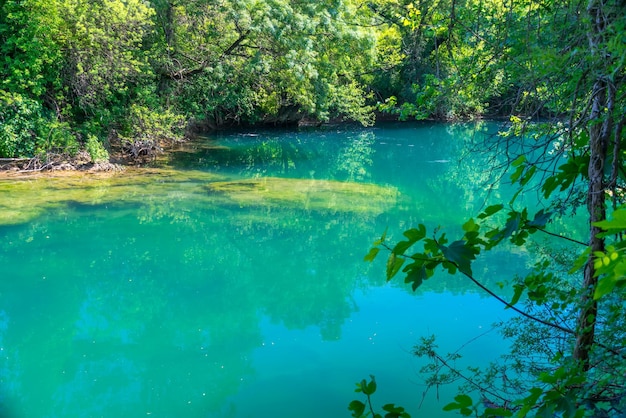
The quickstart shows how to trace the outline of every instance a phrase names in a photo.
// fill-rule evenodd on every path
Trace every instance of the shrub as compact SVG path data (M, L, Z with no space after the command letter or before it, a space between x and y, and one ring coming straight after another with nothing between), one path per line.
M85 148L89 154L93 163L105 162L109 160L109 154L99 139L95 135L89 134L87 136L87 140L85 144Z
M16 93L11 93L0 90L0 157L11 158L32 157L35 153L37 141L37 133L39 126L43 121L41 104L37 101L25 98L21 95Z

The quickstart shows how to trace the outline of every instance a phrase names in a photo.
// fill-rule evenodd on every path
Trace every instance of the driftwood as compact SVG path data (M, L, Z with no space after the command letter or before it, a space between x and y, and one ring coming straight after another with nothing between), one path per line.
M38 156L31 158L0 158L0 170L5 171L13 171L19 173L24 173L37 172L49 170L73 170L85 163L80 158L74 157L73 158L65 154L56 154L50 153L45 156L45 160Z
M20 171L35 164L36 165L33 158L0 158L0 170L5 170Z
M143 158L155 158L158 153L162 151L161 147L154 141L148 140L140 140L128 141L128 140L123 142L122 147L122 151L128 155L129 155L135 160Z

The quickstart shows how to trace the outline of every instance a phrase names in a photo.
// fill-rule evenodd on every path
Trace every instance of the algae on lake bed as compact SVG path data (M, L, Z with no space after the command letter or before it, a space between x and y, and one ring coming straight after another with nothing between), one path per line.
M372 184L306 179L282 178L262 178L227 181L221 176L206 172L163 169L135 169L117 173L54 173L46 175L0 179L0 225L25 223L50 210L59 210L71 203L91 205L108 204L149 204L153 205L168 204L173 200L192 200L208 206L230 206L234 203L240 206L267 206L306 210L372 214L381 213L395 204L397 197L397 189Z
M244 180L211 182L206 186L211 193L223 194L231 201L241 206L276 206L297 207L307 210L342 212L357 212L371 214L381 213L396 203L398 193L396 188L365 183L345 182L326 180L266 177Z
M108 173L57 172L34 176L6 177L0 180L0 224L17 224L30 221L48 210L63 208L70 203L93 205L111 203L146 203L153 200L167 199L174 194L182 197L186 195L201 194L200 185L220 178L214 174L198 171L179 171L164 169L129 169L122 172Z

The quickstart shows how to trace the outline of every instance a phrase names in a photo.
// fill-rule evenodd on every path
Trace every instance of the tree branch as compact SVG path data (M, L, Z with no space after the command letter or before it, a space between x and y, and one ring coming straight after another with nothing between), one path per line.
M537 229L540 231L548 235L563 239L583 246L588 246L588 243L583 242L569 237L559 235L555 233L548 231L544 229Z

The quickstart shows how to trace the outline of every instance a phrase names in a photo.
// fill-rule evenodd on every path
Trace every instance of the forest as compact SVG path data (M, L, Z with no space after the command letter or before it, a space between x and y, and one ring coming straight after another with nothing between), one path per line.
M624 186L626 103L626 2L622 0L328 0L313 2L291 0L0 0L0 156L1 160L67 158L86 152L91 162L106 161L113 152L135 158L199 132L231 127L317 125L329 122L371 125L382 119L456 121L494 118L506 122L495 145L506 158L507 180L517 185L520 195L532 186L545 200L544 208L522 208L514 200L488 207L463 225L463 235L455 239L421 225L403 232L405 240L391 243L383 234L365 258L368 262L385 255L388 281L400 276L415 289L438 270L463 276L481 286L472 271L472 262L481 254L501 245L524 246L534 233L550 233L550 222L583 212L589 223L589 237L582 242L563 236L581 250L565 260L562 275L549 270L555 260L538 263L532 273L513 284L514 298L502 304L520 313L520 320L509 329L519 343L513 346L517 383L500 384L494 369L467 379L465 388L446 409L468 416L618 417L626 412L626 324L624 320L626 276ZM376 384L374 378L356 385L366 398L349 404L353 416L409 417L403 407L387 403L381 412L372 406ZM431 382L434 386L457 380L462 372L426 338L415 353L433 359Z
M31 157L47 153L73 153L86 148L93 159L105 159L112 146L137 151L137 145L173 141L191 132L237 125L318 123L330 121L355 121L368 125L380 117L451 120L516 116L520 120L556 117L564 121L576 107L583 111L595 72L619 77L623 66L623 22L620 2L599 3L576 1L425 0L333 0L321 2L286 1L126 0L1 0L0 5L0 158ZM589 10L597 7L611 21L598 27L597 45L590 44L591 18ZM613 57L610 61L600 57L601 53ZM621 99L618 85L615 98Z

